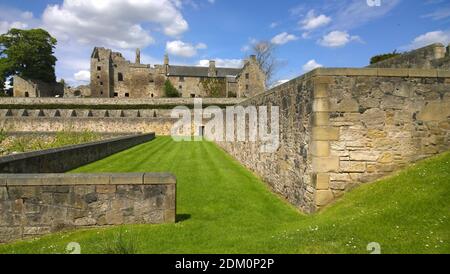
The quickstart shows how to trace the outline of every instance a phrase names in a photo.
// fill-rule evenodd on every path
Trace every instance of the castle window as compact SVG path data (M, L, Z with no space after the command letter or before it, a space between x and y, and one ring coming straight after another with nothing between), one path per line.
M246 89L248 92L249 88L249 85L246 85Z
M97 79L100 79L100 76L97 76Z
M118 73L118 79L119 83L121 81L123 81L123 74L122 73Z
M103 82L100 82L100 85L103 86Z
M154 96L154 94L151 94L151 98L155 97Z
M196 95L195 94L191 94L191 98L196 98Z
M179 88L181 91L183 87L180 85Z
M25 92L25 97L29 97L29 92Z
M179 82L184 82L185 80L186 79L182 76L180 77L179 78Z
M125 97L130 97L130 94L129 93L125 93Z
M246 79L249 79L249 73L246 73L245 76Z
M118 97L118 93L116 93L118 92L114 93L114 97Z
M101 67L99 66L97 66L97 70L100 71L101 71Z

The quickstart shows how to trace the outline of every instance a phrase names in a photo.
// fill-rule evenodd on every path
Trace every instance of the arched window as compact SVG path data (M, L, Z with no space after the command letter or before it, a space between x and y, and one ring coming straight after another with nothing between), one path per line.
M123 74L122 73L118 73L118 79L119 83L121 81L123 81Z

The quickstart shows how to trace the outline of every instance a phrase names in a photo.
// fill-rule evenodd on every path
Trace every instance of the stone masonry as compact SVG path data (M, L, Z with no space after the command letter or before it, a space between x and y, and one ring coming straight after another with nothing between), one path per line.
M243 102L242 106L257 105L276 105L280 107L280 146L276 154L259 153L259 144L247 142L219 143L222 147L239 161L262 177L274 190L303 211L313 212L325 206L344 193L361 184L374 181L418 160L447 151L450 147L450 72L444 70L372 68L366 69L318 69L280 86L269 92Z
M11 175L0 175L0 242L7 242L30 237L35 237L65 229L88 228L127 224L149 224L174 223L176 218L176 178L169 174L133 173L129 174L85 174Z

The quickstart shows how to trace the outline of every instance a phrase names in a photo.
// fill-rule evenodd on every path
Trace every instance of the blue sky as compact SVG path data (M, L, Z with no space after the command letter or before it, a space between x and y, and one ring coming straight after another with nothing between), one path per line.
M238 66L249 53L248 49L257 41L267 40L275 44L280 65L274 80L286 80L298 76L311 69L319 66L332 67L359 67L367 65L371 56L395 50L405 51L435 42L450 43L450 0L381 0L378 6L376 0L280 0L276 1L260 0L62 0L22 0L10 1L0 0L0 32L6 32L10 27L28 28L43 27L59 40L56 54L59 60L57 64L57 75L73 85L86 84L89 77L89 57L94 46L102 46L123 52L126 57L132 60L135 48L141 47L143 55L143 61L150 64L161 63L165 52L169 53L172 64L203 65L210 59L216 59L219 65Z

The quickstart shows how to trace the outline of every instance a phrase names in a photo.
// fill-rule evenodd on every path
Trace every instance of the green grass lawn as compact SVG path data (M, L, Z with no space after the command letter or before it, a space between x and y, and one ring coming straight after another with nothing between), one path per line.
M175 143L169 137L160 137L153 141L131 149L77 170L74 172L172 172L178 177L178 223L163 225L133 225L101 229L83 230L48 235L36 240L19 242L7 245L0 245L0 253L63 253L68 242L79 242L83 253L106 253L105 244L121 235L139 253L368 253L367 245L372 242L380 243L382 253L450 253L450 152L418 164L397 175L374 184L365 185L346 195L339 201L317 214L310 216L304 215L272 193L264 183L212 143L206 142Z

